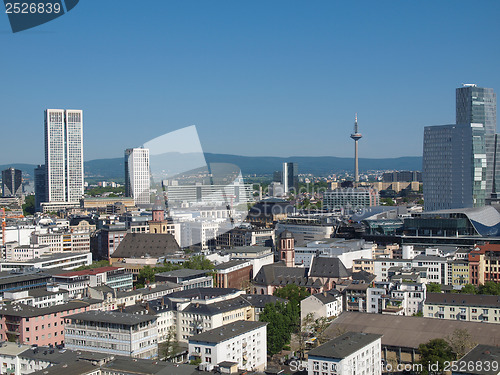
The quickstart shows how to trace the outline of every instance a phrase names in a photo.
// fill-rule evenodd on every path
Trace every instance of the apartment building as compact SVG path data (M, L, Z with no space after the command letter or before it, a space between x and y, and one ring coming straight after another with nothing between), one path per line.
M212 370L214 366L228 362L237 363L237 369L251 371L262 371L266 369L267 365L267 348L266 327L267 323L263 322L243 321L238 321L192 336L189 340L189 354L191 358L201 358L201 367L208 371Z
M451 293L427 293L426 299L424 303L423 310L424 317L450 320L454 320L475 322L500 323L500 296L486 295L475 295Z
M338 374L347 375L362 374L379 375L382 373L381 350L381 339L382 335L367 333L348 332L313 349L308 352L308 375Z

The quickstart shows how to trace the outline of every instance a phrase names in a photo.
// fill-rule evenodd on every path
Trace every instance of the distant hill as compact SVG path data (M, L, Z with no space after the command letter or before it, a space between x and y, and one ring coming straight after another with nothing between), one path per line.
M316 175L326 175L346 171L352 171L354 162L352 158L330 157L331 156L319 157L312 157L296 156L284 158L280 157L255 157L221 154L206 153L205 156L207 162L212 163L227 163L234 164L241 168L244 175L255 174L260 175L267 174L271 174L275 171L281 170L283 162L297 162L299 173L310 173ZM124 180L124 162L123 158L112 158L110 159L97 159L85 162L84 165L86 178L98 178L104 180ZM360 171L377 170L421 170L422 164L422 157L401 157L397 158L383 158L379 159L363 158L359 158ZM37 165L13 163L13 164L0 165L0 171L10 167L20 169L31 177L34 176L34 169Z

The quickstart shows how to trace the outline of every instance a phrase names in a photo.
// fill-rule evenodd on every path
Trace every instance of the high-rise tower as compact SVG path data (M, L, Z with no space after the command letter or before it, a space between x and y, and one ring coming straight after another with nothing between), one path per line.
M362 134L358 132L357 114L356 112L355 118L354 131L351 135L350 137L355 141L355 175L354 182L357 183L359 182L358 158L358 141L362 138Z
M125 150L125 195L128 197L133 197L136 205L150 205L150 178L149 149L143 148L132 148Z
M47 109L45 112L45 137L46 195L46 202L79 202L84 192L83 155L83 114L81 110L71 110Z

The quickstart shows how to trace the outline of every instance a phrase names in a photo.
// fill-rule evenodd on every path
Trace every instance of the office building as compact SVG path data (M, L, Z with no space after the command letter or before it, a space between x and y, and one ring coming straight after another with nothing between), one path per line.
M466 124L435 126L426 127L424 131L423 176L424 205L426 211L461 208L480 207L485 205L486 189L486 179L487 161L485 147L485 132L483 124L478 123Z
M84 189L83 158L83 112L79 110L46 109L45 112L45 141L46 191L45 202L79 202L83 195Z
M11 168L2 171L2 193L3 197L13 197L22 195L22 171L17 169Z
M298 167L297 163L293 163L285 162L283 164L282 181L281 181L284 187L284 192L285 194L298 192Z
M35 210L39 213L41 210L41 203L46 200L46 170L45 165L38 165L34 170L35 197Z
M94 352L106 353L148 359L156 358L158 354L158 347L157 343L158 335L156 316L148 314L143 315L94 310L72 315L66 318L67 323L64 328L65 347L71 350L86 350Z
M133 197L136 205L146 205L150 204L150 170L149 149L141 148L134 148L125 150L125 195L128 197Z
M491 199L497 199L496 190L500 176L500 164L496 160L500 150L497 140L496 127L496 95L491 88L481 88L474 84L467 84L456 90L456 124L426 127L424 133L423 174L425 209L429 211L444 209L479 207L483 206Z
M342 210L356 210L368 207L379 206L380 202L379 192L374 189L366 187L359 187L357 188L340 188L333 190L324 192L323 197L323 207L329 211Z

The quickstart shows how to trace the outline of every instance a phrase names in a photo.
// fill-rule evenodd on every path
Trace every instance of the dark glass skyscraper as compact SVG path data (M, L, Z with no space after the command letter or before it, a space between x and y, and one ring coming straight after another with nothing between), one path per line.
M487 163L486 172L486 197L496 193L497 187L500 187L500 163L496 162L497 157L500 156L497 151L496 131L497 127L496 95L492 88L486 88L478 87L474 84L466 84L462 87L456 89L456 124L463 124L476 123L483 124L485 133L485 147Z
M2 171L2 191L3 197L13 197L22 195L22 171L17 169L11 168Z

